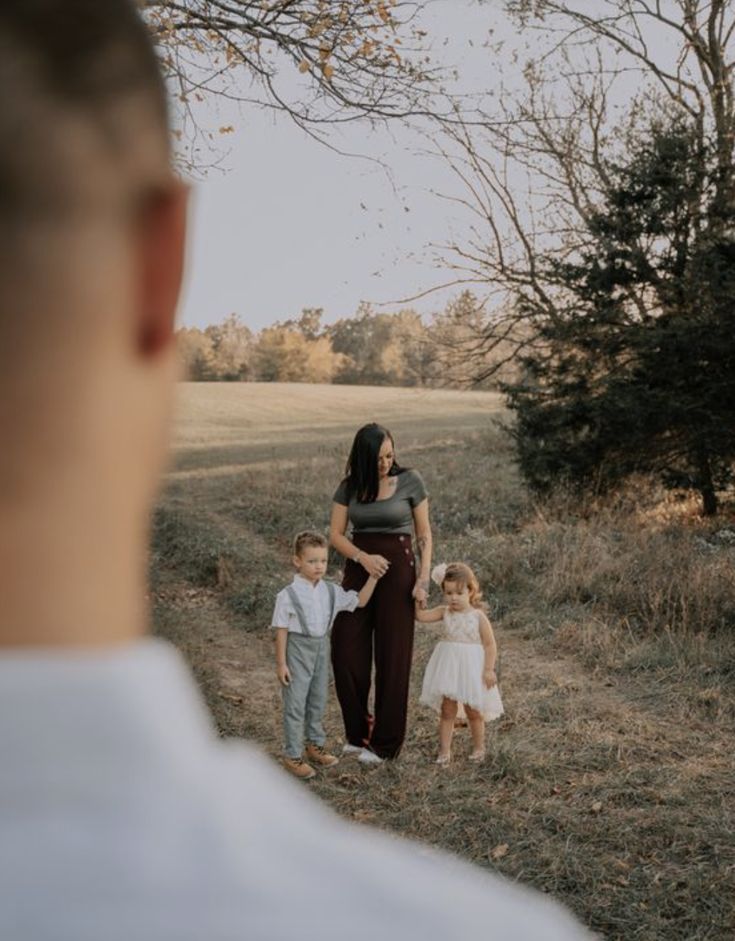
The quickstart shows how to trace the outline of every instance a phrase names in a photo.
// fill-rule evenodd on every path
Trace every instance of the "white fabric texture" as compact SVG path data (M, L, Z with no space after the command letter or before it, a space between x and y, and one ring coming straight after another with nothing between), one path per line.
M424 674L420 702L439 712L441 708L442 699L446 697L478 710L487 721L499 718L504 711L497 684L490 688L486 687L483 680L485 653L480 634L480 612L475 608L462 612L454 612L446 610L443 618L444 636L432 652Z
M67 654L21 652L0 659L0 938L16 941L288 941L298 937L337 941L440 941L450 937L473 941L575 941L590 937L559 906L443 854L341 821L255 749L240 742L220 740L211 727L192 678L177 653L164 642L146 640L111 652Z
M315 585L301 575L295 575L291 585L295 589L304 611L311 636L322 636L328 632L332 625L329 620L330 604L329 590L322 579ZM282 589L277 595L271 624L272 628L286 628L291 632L303 634L302 628L293 604L286 589ZM342 611L354 611L359 602L358 591L345 591L339 584L334 584L335 592L335 601L334 616Z

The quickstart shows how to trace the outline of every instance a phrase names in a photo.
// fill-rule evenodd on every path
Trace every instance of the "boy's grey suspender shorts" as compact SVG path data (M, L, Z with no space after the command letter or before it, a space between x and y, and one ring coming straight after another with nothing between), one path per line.
M292 603L303 633L289 632L287 638L286 661L291 677L290 685L282 687L283 705L284 752L289 758L301 758L305 741L321 746L326 742L326 736L322 722L327 699L329 672L329 654L330 644L329 629L321 636L311 635L303 607L294 589L288 585L287 592ZM325 581L330 597L329 627L334 619L336 601L336 589L333 583Z

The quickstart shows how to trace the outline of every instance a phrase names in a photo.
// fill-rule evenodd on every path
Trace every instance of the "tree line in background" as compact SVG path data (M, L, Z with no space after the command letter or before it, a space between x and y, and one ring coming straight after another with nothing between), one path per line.
M361 304L355 315L328 325L322 322L323 310L316 308L303 309L300 318L280 322L255 333L234 313L220 323L202 329L182 327L176 336L187 377L193 381L237 381L300 382L408 386L467 386L488 388L513 378L512 365L502 359L509 351L496 347L485 352L486 375L477 375L478 359L482 354L484 314L482 305L470 291L464 291L447 305L443 311L424 321L416 311L407 308L394 313L375 312L369 304Z
M444 244L442 264L452 282L472 284L482 300L467 291L426 323L412 309L384 315L362 306L355 316L325 327L316 309L252 335L235 317L204 331L183 330L180 339L191 378L501 387L507 396L520 466L531 487L543 492L558 484L601 491L634 473L652 473L665 481L699 490L705 515L717 512L719 492L732 484L735 446L735 7L731 0L599 0L506 0L503 5L521 34L533 35L533 55L492 100L448 102L425 54L427 33L415 24L424 2L299 0L274 6L250 0L211 3L204 0L146 0L145 6L171 75L181 84L183 101L212 87L194 63L209 59L213 77L242 65L255 79L255 104L274 106L314 132L346 118L389 121L424 115L437 155L454 169L465 195L449 197L469 210L470 221L463 235ZM309 80L309 93L293 101L281 98L275 80L290 67ZM518 58L488 38L484 45L494 62Z

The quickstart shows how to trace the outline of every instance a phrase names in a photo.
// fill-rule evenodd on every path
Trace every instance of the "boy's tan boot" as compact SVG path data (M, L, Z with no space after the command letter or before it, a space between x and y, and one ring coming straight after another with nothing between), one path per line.
M313 767L312 767L300 758L294 758L284 757L282 760L285 768L296 777L303 780L307 780L314 777L316 773Z
M306 747L306 756L309 760L322 767L330 767L336 765L339 760L336 756L327 752L324 746L320 746L309 742Z

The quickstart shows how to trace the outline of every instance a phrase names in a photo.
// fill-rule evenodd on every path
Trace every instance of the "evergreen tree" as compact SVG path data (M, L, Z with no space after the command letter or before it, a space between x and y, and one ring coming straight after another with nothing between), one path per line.
M555 312L540 325L540 345L523 359L524 379L505 386L510 404L517 414L515 435L522 470L531 484L542 490L561 480L602 489L634 471L654 472L670 483L699 489L706 515L717 511L716 490L728 483L735 451L735 248L731 235L734 215L718 193L718 155L707 150L698 128L679 120L653 126L647 139L639 141L634 158L613 170L604 207L589 218L589 243L572 261L548 261L547 269L558 293Z

